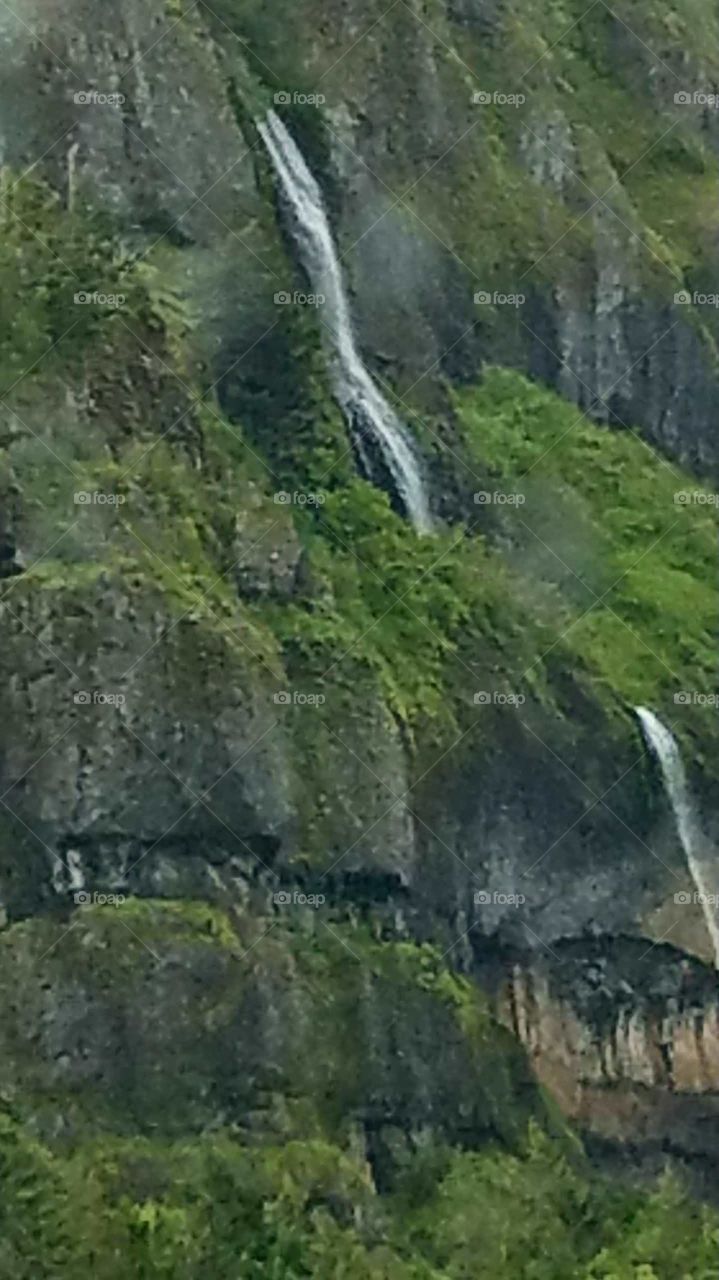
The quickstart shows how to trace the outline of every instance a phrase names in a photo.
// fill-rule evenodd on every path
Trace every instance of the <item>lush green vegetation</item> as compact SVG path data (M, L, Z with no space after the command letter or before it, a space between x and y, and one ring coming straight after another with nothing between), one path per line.
M84 221L30 178L12 188L0 269L9 283L0 317L0 352L11 385L14 364L40 366L18 390L20 418L13 424L13 458L33 462L22 478L25 501L33 506L45 549L66 526L77 486L120 491L128 501L98 544L64 537L57 562L50 555L16 590L32 594L35 584L62 590L106 568L161 587L173 611L193 609L231 642L234 622L249 645L235 645L237 653L326 686L329 705L359 681L378 689L387 706L414 732L419 723L446 734L464 723L476 688L519 692L563 713L563 695L555 671L567 671L627 731L626 708L641 700L671 711L674 692L711 690L713 675L713 544L711 506L675 504L674 494L701 486L652 452L634 433L605 430L584 420L559 397L508 371L488 371L481 385L459 395L458 466L473 489L520 492L524 506L478 508L471 529L443 528L432 539L418 539L379 492L353 477L346 437L325 389L316 338L305 316L281 317L280 348L293 352L292 402L256 404L246 423L231 422L193 374L197 344L191 305L166 268L165 255L134 266L101 220ZM232 575L237 494L254 494L244 530L249 543L279 521L297 527L304 561L304 589L290 601L237 602ZM73 360L83 360L103 412L90 434L59 416L46 449L39 444L38 416L58 393L55 381L71 323ZM154 353L162 363L152 397L138 393L137 421L103 421L122 392L124 373ZM291 513L272 504L272 493L283 486L321 494L323 506ZM177 389L188 411L159 444L150 423ZM692 733L700 756L713 732L707 712L692 706L683 709L679 729ZM125 293L123 310L70 304L79 280L86 292ZM204 484L194 483L200 457ZM57 353L39 359L57 341Z
M281 924L267 937L267 922L198 904L128 901L122 908L82 908L57 949L58 922L31 919L1 934L4 1019L0 1124L0 1276L17 1280L126 1280L224 1280L363 1280L717 1280L719 1216L695 1202L668 1176L652 1190L623 1189L596 1176L560 1121L556 1125L530 1085L520 1092L507 1063L518 1051L495 1026L473 984L450 974L431 947L379 942L367 931L335 924L335 933ZM441 1127L429 1132L423 1104L416 1131L398 1112L408 1078L425 1080L427 1044L441 1043L446 1062L455 1018L471 1055L459 1060L470 1087L464 1102L448 1088L436 1063L437 1102L467 1123L467 1103L480 1099L483 1078L495 1094L496 1122L482 1149L461 1149ZM250 1036L238 1011L255 986L278 1029L290 1017L291 1060L284 1076L253 1055L254 1035L273 1020L255 1018ZM393 1157L383 1159L379 1191L361 1117L379 1089ZM82 1033L71 1060L57 1048L73 1043L72 1024L79 1016ZM44 1032L28 1047L21 1032L27 1021ZM97 1026L107 1059L97 1082ZM420 1009L427 1010L429 1038L418 1034ZM224 1093L207 1092L208 1079L225 1080ZM245 1095L234 1124L224 1110ZM303 1033L297 1018L306 997L308 1015ZM403 1062L394 1061L395 1043L403 1044ZM239 1091L227 1070L235 1059Z
M245 1148L221 1131L195 1141L169 1145L158 1140L105 1140L60 1153L51 1151L5 1114L0 1117L0 1273L16 1280L84 1280L89 1273L101 1279L176 1280L302 1280L552 1280L713 1280L718 1275L719 1217L689 1202L669 1180L651 1195L620 1191L588 1179L537 1134L523 1157L434 1151L417 1158L392 1196L377 1197L367 1164L329 1144L313 1141L278 1147Z
M411 722L418 716L461 717L461 703L472 690L471 675L501 691L515 690L562 708L555 672L572 671L604 709L623 718L631 705L647 701L675 719L674 695L682 690L711 693L714 675L715 565L714 511L707 488L663 459L632 431L615 431L593 424L560 398L510 371L488 370L481 386L464 392L456 403L476 488L492 496L519 495L518 505L493 501L477 506L470 537L460 528L441 530L433 539L420 539L391 512L385 499L360 482L331 494L306 531L312 570L321 587L312 603L300 602L277 611L271 621L289 652L300 651L318 673L348 654L332 678L341 679L360 661L374 666L392 705ZM710 708L682 706L677 729L701 740L714 734Z
M17 491L41 561L14 584L15 601L44 638L56 626L92 653L97 641L86 606L90 593L120 583L135 619L188 620L205 641L173 664L171 680L191 686L201 665L269 700L268 672L325 694L325 706L293 722L301 768L305 853L324 858L336 835L316 818L348 760L332 740L337 723L401 724L405 742L420 751L436 736L448 739L475 719L474 692L521 693L552 720L557 737L574 734L570 697L579 688L603 727L603 750L632 735L631 703L655 705L691 741L693 759L715 775L718 757L713 713L693 704L675 717L674 693L713 689L716 547L709 505L675 503L674 494L702 487L651 451L636 434L592 425L559 397L504 369L456 395L458 474L476 490L521 495L522 504L477 504L471 518L420 539L378 491L357 478L343 426L328 394L316 327L306 314L280 314L261 369L219 400L186 249L164 246L138 265L106 220L71 209L39 183L4 176L0 256L0 374L13 409L2 430L2 479L9 493ZM339 932L362 957L358 970L312 938L263 944L263 980L291 976L289 1010L319 990L321 1013L297 1035L286 1141L263 1143L204 1112L208 1053L231 1060L236 976L249 985L253 972L226 917L204 906L132 904L52 948L54 934L32 922L3 937L2 1002L14 1035L0 1122L0 1279L165 1277L169 1280L364 1280L714 1280L718 1275L719 1221L667 1180L651 1193L618 1190L594 1178L564 1143L531 1125L517 1097L515 1064L477 991L447 973L430 950ZM643 287L665 298L673 272L701 288L713 250L707 230L716 189L716 158L683 119L670 141L657 140L668 103L639 105L630 77L609 66L608 8L601 4L568 42L558 38L580 14L578 1L507 12L503 66L486 40L447 29L443 7L428 4L426 16L441 37L433 66L441 97L461 121L476 83L504 91L544 52L530 86L546 118L565 120L576 181L531 182L518 158L520 114L498 110L413 192L397 215L437 252L438 229L484 287L507 288L563 236L536 274L540 285L585 266L594 250L589 218L571 229L589 199L581 177L600 192L651 148L612 199L654 251L635 269ZM479 1152L429 1145L406 1153L392 1191L379 1195L347 1115L365 1099L354 1021L370 972L381 1026L432 996L443 1043L459 1026L471 1047L476 1118L493 1143ZM92 1080L70 1097L27 1058L16 992L43 1026L50 983L85 981L94 1009L105 999L130 1022L148 1001L146 945L172 951L179 984L153 1014L166 1040L145 1078ZM333 54L316 41L313 5L217 2L217 12L265 55L287 87L308 32L320 53L297 87L310 88ZM242 551L277 527L298 562L295 590L238 592L233 570ZM419 26L405 4L339 69L351 95L376 78L377 40L391 69L415 47ZM412 112L392 112L392 188L414 185L425 130ZM119 493L125 504L71 524L78 487ZM697 55L693 0L682 0L671 13L670 34ZM270 200L253 233L265 256L281 255ZM317 112L297 122L318 165L327 153ZM324 500L313 509L275 505L277 489L310 491ZM489 308L478 323L500 344L515 318ZM73 302L77 291L126 294L122 310ZM667 27L650 11L647 40L660 46ZM492 711L471 747L492 750ZM268 281L248 285L248 313ZM19 846L6 834L2 857L17 859ZM367 26L386 12L379 2L366 13Z
M674 693L684 689L710 693L714 680L715 568L714 494L663 458L632 431L611 430L592 424L561 400L509 371L489 370L481 388L460 397L460 407L472 453L502 491L520 492L525 500L508 532L513 542L512 558L525 578L525 598L531 598L540 616L547 607L560 622L567 653L591 666L598 681L614 688L627 701L651 700L671 705Z
M674 494L702 487L656 454L632 431L610 431L587 421L559 397L508 371L488 370L481 384L458 395L457 466L472 490L520 494L524 505L479 505L467 526L440 527L432 538L419 539L379 491L354 477L344 431L329 400L306 317L282 317L286 341L303 352L304 372L278 420L270 405L250 427L228 419L212 393L191 374L196 339L186 298L146 261L133 268L100 224L84 229L28 179L12 195L18 213L53 250L32 239L17 256L18 221L2 249L8 272L20 273L11 294L16 313L6 315L6 345L20 332L23 359L29 362L59 338L59 347L18 390L21 420L13 424L13 457L22 467L23 494L47 549L63 534L59 548L14 587L27 601L83 590L108 570L132 585L137 597L160 592L174 616L188 613L222 638L248 675L286 672L301 687L321 689L328 701L313 719L311 740L303 742L313 792L322 790L333 719L349 698L359 715L358 689L387 708L409 733L446 737L469 724L477 689L520 693L567 721L566 672L609 720L609 732L627 740L630 705L646 701L674 719L674 693L711 691L713 675L713 543L711 506L675 504ZM81 357L103 411L89 430L62 410L50 435L40 421L46 401L57 399L63 327L83 232L92 248L89 288L126 291L127 308L71 307L75 358ZM301 588L289 598L237 598L233 568L242 550L275 529L296 543L303 567ZM103 513L102 537L83 537L90 515L65 537L76 487L117 491L127 499L121 508ZM157 353L160 380L151 393L140 390L133 420L111 417L128 368ZM676 729L692 738L692 752L712 770L714 726L706 707L683 706ZM305 509L277 507L272 496L281 487L318 494L322 505ZM156 416L172 425L180 405L182 418L159 442L151 427ZM31 295L23 294L22 282L32 266L45 283ZM244 544L235 541L239 494L251 495L241 503Z

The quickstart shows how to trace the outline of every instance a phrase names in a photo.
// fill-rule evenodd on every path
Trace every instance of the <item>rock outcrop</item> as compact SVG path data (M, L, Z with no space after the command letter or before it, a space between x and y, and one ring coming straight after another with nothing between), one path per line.
M715 1170L719 1122L719 985L714 970L664 944L649 946L625 938L600 942L564 944L528 965L520 960L497 988L497 1014L526 1047L537 1076L586 1136L633 1154L637 1166L655 1156L672 1156L689 1168Z

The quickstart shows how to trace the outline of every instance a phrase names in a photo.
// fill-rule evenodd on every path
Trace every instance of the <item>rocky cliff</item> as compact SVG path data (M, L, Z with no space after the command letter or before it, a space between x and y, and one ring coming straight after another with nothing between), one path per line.
M606 5L520 9L508 3L375 3L356 13L349 0L264 6L232 0L181 8L123 0L109 12L101 4L23 0L2 22L2 40L11 69L0 105L5 163L18 170L36 163L62 195L120 217L125 235L147 248L158 242L203 313L205 349L231 403L239 402L246 416L262 371L281 351L281 333L264 334L274 319L272 293L292 283L287 263L278 259L252 114L278 95L326 184L355 293L360 332L398 394L445 440L449 407L442 393L444 377L473 380L484 361L509 363L549 382L600 421L637 429L694 470L717 474L711 407L716 381L716 249L712 230L717 171L714 85L719 61L719 30L711 14L697 22L691 3L637 5L621 16ZM229 358L258 341L250 361L228 375Z
M621 939L582 947L570 943L530 967L518 962L496 990L498 1015L527 1048L536 1073L586 1135L623 1153L628 1165L656 1164L668 1150L693 1173L704 1193L713 1195L713 1162L717 1136L717 1096L719 1092L716 985L713 973L665 944L656 947Z
M481 0L373 5L220 1L204 4L23 0L0 14L0 40L8 70L1 89L0 304L0 895L7 920L3 1097L44 1141L160 1128L165 1136L227 1125L297 1138L321 1131L354 1143L388 1186L408 1149L518 1141L510 1113L562 1130L500 1022L524 1045L541 1081L579 1128L619 1148L629 1140L710 1167L717 1088L716 985L704 927L660 779L631 712L637 702L657 709L680 741L707 839L717 839L715 534L716 252L717 128L711 95L719 64L717 19L690 4L527 8ZM322 307L301 305L308 288L294 256L292 230L254 122L273 105L293 132L324 191L368 367L411 430L427 476L437 531L418 538L387 493L363 479L325 368ZM348 995L323 950L335 931L349 972L363 946L406 958L443 957L430 996L410 994L400 1027L372 960ZM336 1034L312 1024L300 980L305 928L349 1027ZM488 987L478 1051L431 1002L452 981ZM331 1081L291 1079L294 1061L317 1036L326 1041ZM165 1114L162 1098L175 1056L184 1063ZM118 991L125 953L142 965ZM447 1054L430 1072L433 1036ZM355 1008L358 1044L346 1049Z

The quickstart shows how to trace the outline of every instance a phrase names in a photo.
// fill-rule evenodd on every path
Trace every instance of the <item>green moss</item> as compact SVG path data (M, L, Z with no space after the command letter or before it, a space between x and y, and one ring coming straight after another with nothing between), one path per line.
M666 463L632 432L608 430L592 424L552 394L507 371L488 370L482 388L461 394L458 403L469 447L477 464L487 469L500 490L521 493L525 499L512 528L516 563L526 562L533 571L525 583L539 613L550 610L558 620L564 654L590 669L597 689L610 688L624 704L647 703L668 707L683 689L709 695L714 682L715 548L712 494L689 475ZM696 704L681 717L686 731L705 737L713 732L711 718ZM676 494L699 495L692 503L676 502ZM539 568L543 582L538 593L535 574Z
M105 945L117 947L120 937L125 941L121 931L128 928L150 930L154 944L160 945L188 942L211 948L226 948L231 955L238 955L242 948L228 913L206 902L179 900L158 904L151 900L130 898L110 910L104 905L89 905L80 909L77 919L79 923L92 928L93 935Z
M441 733L463 724L476 687L521 692L561 711L561 671L573 671L588 695L616 721L616 731L625 736L629 707L641 701L672 711L675 695L685 690L708 696L714 684L714 540L711 504L675 502L676 493L710 494L687 474L661 460L634 432L609 430L589 422L555 395L510 372L489 370L480 388L469 389L456 398L465 447L488 492L520 493L523 506L485 508L492 538L465 538L457 529L423 540L391 512L385 499L361 483L329 496L316 519L302 524L317 592L311 601L276 608L267 615L291 667L322 683L355 688L362 669L373 675L394 713L412 727L431 719ZM714 732L707 710L697 702L683 709L680 731L705 744ZM328 699L328 716L340 705Z
M0 1093L41 1132L54 1132L53 1114L62 1113L65 1133L163 1134L178 1137L202 1131L220 1112L242 1132L344 1142L382 1096L382 1122L410 1136L420 1127L440 1142L458 1132L477 1141L484 1134L520 1150L530 1117L545 1123L549 1112L528 1077L521 1053L510 1037L494 1026L480 992L452 976L431 949L378 941L369 931L337 920L280 919L236 912L230 916L202 903L132 901L77 909L69 921L37 919L12 926L0 936L2 1028ZM434 1098L426 1105L426 1054L438 1035L445 1047ZM83 1041L89 1072L78 1055L76 1035ZM28 1049L30 1026L42 1028ZM401 1061L392 1046L405 1044Z
M462 703L472 702L471 673L459 655L470 634L477 640L479 652L492 662L495 687L510 689L509 672L497 633L503 625L507 635L515 634L518 647L528 659L532 645L519 637L520 612L514 610L506 589L506 575L500 560L492 556L482 538L466 540L458 530L440 530L433 539L421 539L390 509L385 497L361 482L329 497L312 529L308 529L308 550L313 574L320 585L315 601L276 611L272 617L289 659L320 675L330 667L333 679L352 687L356 664L374 671L390 708L410 726L426 716L449 730L456 724Z
M0 312L0 375L4 394L38 361L55 368L60 358L66 371L77 367L77 358L86 346L100 334L106 338L118 326L118 310L94 303L76 304L75 295L128 295L123 276L125 262L110 221L96 214L92 216L66 211L59 196L34 178L17 176L3 168L0 250L0 274L3 284Z

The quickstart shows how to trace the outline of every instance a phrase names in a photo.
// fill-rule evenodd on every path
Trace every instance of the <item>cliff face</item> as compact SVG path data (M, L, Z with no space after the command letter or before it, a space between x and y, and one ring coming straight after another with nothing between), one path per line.
M497 991L497 1014L525 1046L538 1077L587 1136L633 1153L636 1164L668 1152L701 1175L714 1167L719 1120L719 1029L716 982L712 973L666 945L651 947L620 939L601 945L570 944L528 966L520 961Z
M697 31L692 6L644 7L625 22L601 3L586 14L472 3L356 7L350 3L176 5L25 0L0 18L9 75L0 91L3 172L0 343L0 620L0 889L18 976L5 993L45 991L44 976L22 950L33 929L76 927L94 958L119 947L70 914L77 893L216 903L272 924L278 892L322 894L326 929L366 919L385 946L435 944L457 970L481 978L489 957L520 956L496 1010L528 1049L539 1075L583 1129L617 1139L623 1126L656 1142L694 1123L697 1094L713 1108L717 1069L715 984L700 910L674 902L691 885L661 785L630 711L637 701L663 711L682 744L702 820L711 837L718 785L714 707L715 587L711 481L715 474L716 308L673 300L677 290L708 294L717 252L708 211L716 194L717 123L712 112L673 97L711 84L719 57L715 19ZM284 115L325 189L368 363L417 436L439 521L436 536L421 540L358 473L327 379L318 316L274 297L302 286L254 119L274 104ZM512 1089L531 1091L503 1038L513 1087L475 1116L460 1049L439 1082L422 1075L433 1015L423 1008L397 1039L388 1007L370 991L360 995L372 1089L331 1103L367 1126L416 1136L433 1089L459 1098L432 1132L469 1145L497 1132ZM301 999L272 991L271 959L258 938L248 1004L221 1015L209 1071L193 1059L189 1093L206 1099L196 1124L246 1123L276 1067L278 1096L293 1095L288 1063L310 1032ZM102 1083L132 1022L132 1056L145 1072L176 1028L159 985L138 1023L104 973L99 994L70 977L35 1014L44 1028L32 1116L64 1078L81 1090L84 1071ZM576 945L608 965L618 936L627 940L621 970L586 1006L555 986L545 955ZM215 1017L189 997L207 975L220 993L227 975L187 943L167 998L186 1015L187 1043ZM676 954L657 947L668 980L644 994L642 953L670 933ZM234 1062L221 1098L212 1082L240 1030L262 1048ZM387 1078L400 1039L412 1042L412 1089ZM23 1060L9 1051L6 1085L15 1101L22 1092ZM702 990L699 1005L682 1002L684 955ZM153 952L165 919L149 910L140 933ZM709 1158L711 1143L682 1137L677 1149ZM257 1093L237 1101L243 1071L258 1077ZM31 1033L13 1006L13 1046Z
M715 476L717 457L710 410L716 387L716 246L712 228L719 130L710 95L719 62L719 28L709 14L698 25L690 3L638 6L620 17L607 6L529 9L485 3L372 4L360 13L343 0L277 4L270 13L252 3L197 4L184 18L172 5L120 2L109 15L99 3L23 1L16 16L4 15L1 33L10 66L0 106L5 162L20 170L38 161L56 187L120 216L126 234L148 246L160 236L185 250L180 271L199 296L217 376L270 326L273 293L292 279L272 255L266 188L259 194L255 175L261 162L250 117L278 93L331 196L338 234L354 287L361 335L411 412L429 415L440 435L449 428L443 377L473 379L484 361L512 364L542 378L601 421L640 430L693 471ZM279 354L278 335L269 334L233 379L245 413L254 382ZM123 97L116 105L76 103L73 97L93 90ZM522 305L476 305L477 292L524 297Z
M322 1135L333 1141L355 1140L381 1180L388 1177L394 1156L437 1141L478 1146L491 1139L514 1144L530 1117L547 1124L547 1113L517 1046L491 1020L485 1001L464 981L450 977L429 949L379 942L364 931L325 927L316 910L290 902L270 917L261 916L253 899L229 915L200 904L115 904L80 910L59 948L57 921L35 920L5 935L3 1102L46 1138L73 1141L99 1134L161 1133L172 1139L226 1126L246 1141L286 1141ZM443 1049L432 1061L430 1047L439 1035Z

